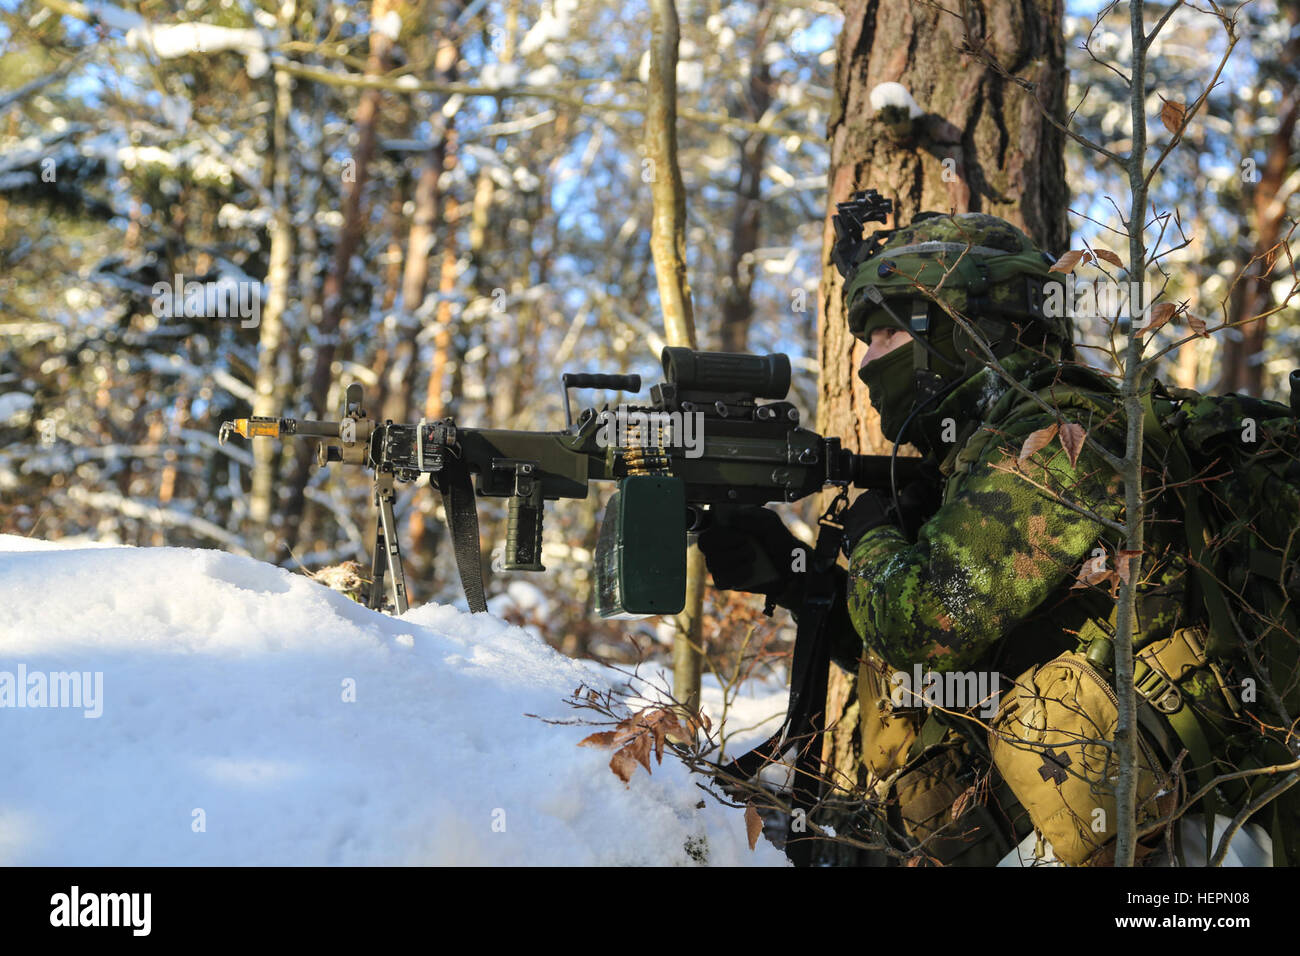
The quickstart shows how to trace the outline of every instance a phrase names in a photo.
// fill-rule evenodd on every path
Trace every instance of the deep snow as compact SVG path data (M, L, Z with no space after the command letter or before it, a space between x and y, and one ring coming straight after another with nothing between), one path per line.
M576 746L594 727L552 725L524 714L562 720L594 714L569 708L562 700L581 683L603 689L617 674L560 655L534 635L492 617L429 604L396 619L372 612L305 577L250 559L212 550L65 545L0 535L0 775L0 865L690 864L689 843L712 864L782 865L785 857L763 840L750 852L742 812L708 799L671 754L649 776L640 768L627 787L608 770L609 751ZM26 670L27 703L40 702L33 687L54 672L87 674L88 693L102 674L100 698L75 707L13 707L19 668ZM744 725L780 711L784 693L775 687L770 694L733 705Z

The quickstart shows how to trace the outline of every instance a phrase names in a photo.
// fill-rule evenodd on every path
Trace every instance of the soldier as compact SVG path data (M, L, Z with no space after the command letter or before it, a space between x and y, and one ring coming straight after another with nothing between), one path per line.
M828 628L834 662L857 673L867 785L887 806L885 826L935 863L993 865L1036 829L1040 856L1048 843L1064 863L1104 864L1114 845L1115 803L1104 791L1115 770L1108 749L1080 742L1113 736L1115 705L1110 687L1116 560L1123 542L1105 523L1123 520L1123 489L1118 475L1082 436L1121 456L1126 441L1115 390L1103 375L1074 361L1072 330L1046 257L1018 228L992 216L922 214L854 262L845 287L850 330L869 347L859 371L887 439L920 450L931 476L891 493L865 490L841 516L847 572L839 568L839 599ZM1249 724L1229 688L1235 678L1206 658L1203 600L1188 592L1187 547L1172 525L1153 520L1143 561L1139 682L1142 740L1139 757L1139 825L1163 818L1180 796L1167 771L1184 749L1190 766L1210 772L1222 737ZM699 536L716 587L764 593L772 604L796 609L804 582L790 556L804 547L767 508L737 509ZM944 690L992 686L992 700L943 700ZM1159 829L1139 845L1138 857L1149 856L1164 835ZM1249 744L1222 766L1248 764ZM1019 461L1032 435L1043 447ZM934 290L961 321L920 290ZM1284 748L1260 759L1290 760Z

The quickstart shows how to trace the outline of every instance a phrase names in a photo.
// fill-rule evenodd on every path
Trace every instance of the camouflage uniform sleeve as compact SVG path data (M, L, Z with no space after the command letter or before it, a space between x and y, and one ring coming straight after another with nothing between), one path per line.
M969 472L951 478L943 505L920 530L916 544L910 544L896 527L885 526L869 532L855 545L850 562L847 601L850 618L865 644L897 668L920 663L939 671L969 668L1001 638L1038 608L1053 591L1076 575L1097 544L1104 526L1064 505L1006 468L1029 433L1052 424L1052 419L1035 415L998 434L972 461ZM1095 451L1085 447L1073 468L1056 439L1024 465L1026 475L1043 486L1068 491L1067 498L1107 518L1117 518L1123 503L1120 480Z

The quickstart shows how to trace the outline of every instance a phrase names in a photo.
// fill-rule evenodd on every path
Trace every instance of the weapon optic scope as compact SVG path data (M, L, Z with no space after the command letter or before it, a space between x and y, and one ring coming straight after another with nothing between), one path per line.
M791 365L788 355L781 354L758 355L699 351L683 347L666 347L661 356L666 381L684 390L724 393L743 393L757 398L784 399L789 391L791 379Z

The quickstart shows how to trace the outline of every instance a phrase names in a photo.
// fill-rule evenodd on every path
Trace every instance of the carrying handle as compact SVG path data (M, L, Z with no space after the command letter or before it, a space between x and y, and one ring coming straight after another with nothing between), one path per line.
M641 377L636 374L572 373L567 372L562 374L562 383L566 421L566 428L573 426L569 400L569 388L598 388L622 391L639 392L641 388Z

